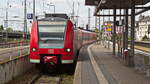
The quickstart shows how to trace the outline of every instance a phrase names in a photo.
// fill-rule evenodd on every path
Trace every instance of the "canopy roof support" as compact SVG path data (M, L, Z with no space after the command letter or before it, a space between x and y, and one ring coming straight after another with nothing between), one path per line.
M128 49L128 16L131 16L131 31L130 35L131 39L130 44L130 52L129 56L128 65L133 66L134 64L133 60L134 58L134 47L135 31L135 16L147 11L150 10L150 6L144 7L143 4L144 5L150 2L150 0L85 0L87 6L88 5L96 6L96 8L94 14L95 16L104 17L114 17L114 23L113 27L114 25L113 32L113 40L112 38L113 44L113 52L114 56L116 52L115 49L116 51L116 45L115 47L116 41L116 17L120 17L124 16L125 18L125 28L124 43L125 41L124 49ZM108 14L102 14L104 15L98 14L101 9L113 9L113 14L109 15L111 14L106 15ZM116 10L119 9L125 9L125 14L119 14L121 15L116 14ZM142 9L142 10L136 13L135 12L136 9ZM131 9L131 14L127 13L130 12L127 10ZM141 6L140 5L143 7L138 7L136 6Z
M134 46L135 32L135 5L134 1L132 1L132 5L131 14L131 41L130 45L131 43L130 49L131 51L129 57L129 66L134 66Z

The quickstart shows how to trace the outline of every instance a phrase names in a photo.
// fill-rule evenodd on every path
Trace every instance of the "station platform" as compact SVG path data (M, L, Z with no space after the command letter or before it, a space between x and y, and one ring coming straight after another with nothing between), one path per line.
M18 57L24 55L29 54L29 45L25 45L27 46L19 46L7 48L3 48L1 49L0 47L0 63L6 62L7 61Z
M80 50L80 52L76 68L75 73L74 80L74 84L150 84L150 77L145 76L144 74L139 72L140 71L135 70L135 68L126 66L123 64L123 60L116 56L112 55L112 50L107 49L100 45L95 44L91 44L93 45L85 46Z

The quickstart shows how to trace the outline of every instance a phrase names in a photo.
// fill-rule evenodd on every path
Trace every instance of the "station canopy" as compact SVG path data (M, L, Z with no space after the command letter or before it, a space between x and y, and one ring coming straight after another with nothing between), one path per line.
M150 0L89 0L85 0L85 5L94 6L98 6L100 2L104 1L102 2L104 3L101 3L98 9L111 9L115 8L118 9L123 8L121 9L127 8L131 8L132 6L132 1L136 4L134 5L144 5L148 3L149 1L150 3Z

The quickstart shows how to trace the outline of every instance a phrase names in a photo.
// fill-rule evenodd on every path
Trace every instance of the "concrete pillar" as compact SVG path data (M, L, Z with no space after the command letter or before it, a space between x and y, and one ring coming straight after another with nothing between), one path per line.
M132 0L132 4L131 15L131 47L130 45L131 50L129 60L129 66L134 66L134 45L135 31L135 4L134 0Z
M128 49L128 8L126 8L125 11L126 16L125 17L125 49Z

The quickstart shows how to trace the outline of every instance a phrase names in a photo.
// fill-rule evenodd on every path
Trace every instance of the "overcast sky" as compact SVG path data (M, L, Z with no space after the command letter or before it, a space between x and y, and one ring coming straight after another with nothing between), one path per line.
M43 12L49 13L53 13L54 8L52 7L54 6L50 6L46 5L51 3L55 5L56 7L56 13L67 13L69 16L72 12L73 6L73 1L75 6L74 12L75 10L75 16L79 16L79 25L81 26L85 26L87 24L88 20L88 8L91 8L91 27L94 27L94 18L93 14L94 10L94 7L91 7L85 6L85 0L36 0L36 15L41 15L45 14ZM23 20L24 12L24 0L4 0L0 0L0 24L4 24L4 21L3 21L6 17L5 18L6 14L7 1L9 2L9 5L11 5L8 9L8 15L9 20L13 20L16 19L20 21L9 21L9 26L13 26L15 25L16 27L23 28L23 22L19 20ZM32 13L32 1L34 0L27 0L27 11L28 13ZM13 17L16 16L20 16L16 18ZM28 26L30 26L30 23L28 23ZM19 28L14 28L17 29Z

